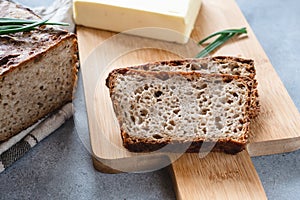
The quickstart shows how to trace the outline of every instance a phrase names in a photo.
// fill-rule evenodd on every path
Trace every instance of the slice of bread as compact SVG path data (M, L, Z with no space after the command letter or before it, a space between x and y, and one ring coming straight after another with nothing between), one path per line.
M119 123L124 146L130 151L139 152L147 152L157 150L166 145L175 146L187 144L186 152L198 152L203 142L216 143L212 151L220 151L233 154L243 150L247 142L249 127L249 111L250 101L249 94L250 92L246 81L238 76L229 75L203 74L196 72L182 72L144 71L124 68L112 71L106 80L106 84L109 89L114 109ZM167 149L172 151L172 147Z
M39 120L72 100L73 92L77 77L77 67L78 63L77 54L77 44L76 35L52 26L43 26L29 32L23 32L5 35L0 35L0 133L0 141L5 140L30 126ZM0 0L0 17L40 20L40 18L28 9L9 1Z
M193 71L201 73L212 74L223 74L236 75L242 78L246 81L249 86L250 90L251 105L249 109L250 118L255 118L258 114L260 110L260 107L258 98L257 81L255 78L256 72L253 60L227 56L217 56L215 57L206 58L198 59L174 60L170 61L166 61L151 63L137 66L129 67L132 69L150 71L180 71L189 72Z

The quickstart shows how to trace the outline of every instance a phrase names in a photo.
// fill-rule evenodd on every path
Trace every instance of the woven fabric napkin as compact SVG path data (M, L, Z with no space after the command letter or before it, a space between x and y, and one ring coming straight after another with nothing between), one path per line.
M68 103L59 110L51 115L41 120L32 126L16 135L8 140L0 144L0 173L2 172L23 156L26 153L37 144L57 129L69 119L73 114L72 103Z
M41 141L57 129L69 119L73 114L72 103L68 103L59 110L55 112L43 119L42 119L32 126L21 132L8 140L4 142L0 143L0 173L6 169L19 159L39 142ZM51 6L47 8L40 7L38 8L31 8L35 13L46 19L49 19L49 21L66 22L70 24L70 25L67 29L72 32L74 31L74 23L72 17L72 0L55 0ZM66 29L66 27L62 28Z

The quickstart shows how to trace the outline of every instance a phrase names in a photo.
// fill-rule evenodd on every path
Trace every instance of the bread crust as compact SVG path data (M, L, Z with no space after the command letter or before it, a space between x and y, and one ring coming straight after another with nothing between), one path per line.
M157 142L155 143L152 141L139 140L135 142L132 142L132 138L126 137L127 133L122 130L123 143L124 147L130 151L135 152L151 152L156 151L169 152L171 151L175 153L184 153L182 152L191 153L198 153L201 149L201 152L206 152L210 151L217 152L223 152L229 154L236 154L241 151L245 150L247 143L240 142L233 140L219 140L216 142L206 142L203 140L199 140L190 142L182 141L169 141ZM187 149L182 149L181 145L187 146ZM211 147L212 144L214 146L211 148L207 148L206 146ZM204 146L203 147L203 143L205 143L208 145ZM163 148L169 145L166 149Z
M61 44L62 41L67 40L73 40L74 47L77 53L77 38L75 34L66 31L61 29L55 28L51 26L43 26L37 29L27 32L23 32L12 34L4 35L0 35L0 40L1 44L0 48L1 52L0 57L0 77L4 76L5 74L9 73L20 66L28 62L36 60L40 57L44 55L48 50L56 47ZM0 0L0 11L1 9L0 17L19 18L24 18L32 20L40 20L40 17L36 15L33 11L20 5L13 3L9 1Z
M124 147L130 151L137 152L149 152L158 150L167 145L170 145L167 151L175 152L179 149L182 150L179 146L186 145L191 145L184 150L185 152L194 153L199 152L200 149L203 143L207 141L205 138L196 138L192 141L183 141L173 140L167 139L158 141L150 139L142 138L137 138L133 137L123 129L124 120L120 111L120 104L119 100L113 97L114 91L116 84L116 79L119 74L125 75L126 74L138 74L142 76L153 76L158 77L161 79L167 78L174 75L179 74L182 76L189 77L195 76L199 77L221 77L223 81L230 80L237 80L244 83L245 87L247 87L247 100L244 112L246 113L244 117L244 124L243 129L244 133L242 137L238 139L232 139L228 138L224 139L220 139L217 141L211 141L215 143L212 151L224 152L226 153L235 154L245 149L248 139L250 122L249 111L251 100L249 95L250 91L247 84L244 79L238 76L225 74L201 74L197 72L155 72L149 71L145 72L130 68L120 68L112 71L106 80L106 85L109 89L110 94L114 107L115 113L120 125L120 129ZM180 148L176 148L177 145Z
M77 82L78 60L78 55L77 38L75 34L50 26L43 26L35 30L0 36L0 88L0 104L2 107L0 127L0 141L5 140L34 124L40 119L55 111L68 102L72 101L74 90ZM33 110L32 104L28 96L36 97L40 95L42 100L42 90L46 88L41 89L38 95L32 91L28 90L24 93L22 90L28 89L33 81L47 74L43 72L57 69L59 67L52 67L48 60L50 54L56 55L56 63L52 63L52 66L56 65L59 66L63 61L66 72L65 76L59 71L53 71L53 74L62 74L55 77L65 77L65 84L60 89L54 90L46 90L43 95L48 96L48 101L35 102L40 104L41 109L32 114L25 115L16 121L12 127L11 121L15 121L19 109ZM0 17L6 17L38 20L40 18L29 9L9 1L0 0ZM16 80L14 75L22 74L29 70L38 67L36 66L48 68L40 71L38 75L30 74L30 81L20 79ZM26 94L26 96L18 96L19 99L11 99L16 91ZM9 113L4 113L8 116L3 115L5 105L10 106ZM69 53L65 56L57 56L60 54L62 55L66 49ZM2 94L13 94L9 96L1 98ZM13 101L17 102L19 107L13 105ZM40 80L41 83L46 83L46 80ZM49 96L54 96L52 101ZM60 92L64 92L64 94L57 94ZM15 80L13 84L11 80ZM21 109L20 104L23 106ZM51 81L54 82L53 78Z

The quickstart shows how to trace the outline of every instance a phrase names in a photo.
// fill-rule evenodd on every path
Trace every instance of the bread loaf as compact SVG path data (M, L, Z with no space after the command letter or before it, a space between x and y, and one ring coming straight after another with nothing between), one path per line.
M150 71L181 71L188 72L193 71L201 73L212 74L223 74L236 75L242 78L246 81L249 86L250 90L251 105L249 109L250 118L253 118L257 116L260 110L257 87L258 84L256 78L255 80L256 72L253 60L249 59L245 59L236 57L222 56L218 56L216 57L205 58L199 59L194 59L178 60L157 62L143 65L130 67L132 69Z
M77 67L78 63L77 56L77 46L76 35L51 26L43 26L31 31L5 35L0 35L0 107L0 141L3 141L30 126L51 112L59 108L68 102L72 101L73 90L77 79ZM9 1L0 0L0 17L40 20L40 18L28 9Z
M185 150L188 152L197 152L201 146L203 142L216 143L212 151L220 151L234 154L244 149L247 142L249 127L249 113L250 99L249 95L250 91L248 86L244 79L233 75L202 74L198 72L182 71L145 71L126 68L113 70L106 79L106 84L109 89L115 113L119 123L124 146L131 151L138 152L147 152L157 150L166 145L175 146L187 144L189 147ZM142 67L151 67L152 63ZM165 62L165 66L173 63L169 63Z

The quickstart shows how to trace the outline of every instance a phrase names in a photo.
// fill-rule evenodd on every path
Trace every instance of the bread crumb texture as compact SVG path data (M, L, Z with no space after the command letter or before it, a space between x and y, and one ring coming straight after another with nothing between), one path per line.
M75 66L77 61L72 57L75 55L74 48L70 48L73 44L73 40L69 40L61 43L57 48L50 50L45 54L37 56L34 61L25 64L0 77L0 137L5 139L17 133L31 125L39 119L63 105L67 102L72 100L73 89L76 79Z
M248 102L248 92L247 84L241 79L236 79L231 76L211 75L202 75L199 73L187 72L183 73L175 72L149 72L145 73L132 70L125 73L118 73L113 81L113 87L111 91L111 97L114 103L114 108L120 123L122 130L127 133L129 138L135 138L135 140L152 140L153 142L174 141L196 141L203 140L210 141L227 140L229 139L244 142L245 136L248 129L248 120L247 116Z
M31 31L22 32L0 36L0 142L7 139L32 125L40 119L72 100L73 92L77 77L78 54L76 35L52 26L42 26ZM10 1L0 1L0 17L28 19L38 20L41 19L29 9L23 7Z
M256 72L253 60L249 59L245 59L236 57L220 56L215 56L217 57L198 59L175 60L169 61L165 61L146 64L143 65L130 67L132 69L148 71L153 71L188 72L197 72L207 74L223 74L232 75L236 76L243 77L249 87L250 91L250 96L251 106L249 109L249 114L251 118L255 118L258 114L260 110L259 97L257 89L258 84L256 78L255 80Z

